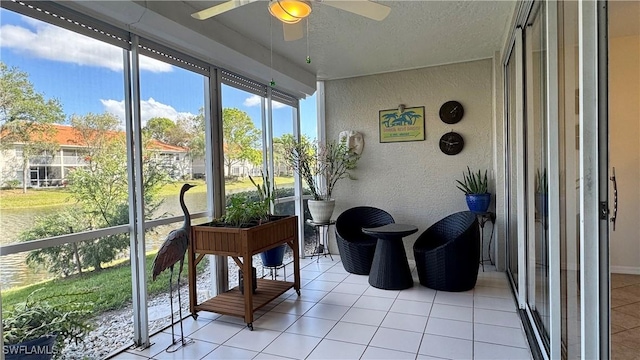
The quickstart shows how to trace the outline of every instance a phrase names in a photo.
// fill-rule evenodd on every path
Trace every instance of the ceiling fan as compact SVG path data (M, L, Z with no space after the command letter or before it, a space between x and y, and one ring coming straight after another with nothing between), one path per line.
M309 16L312 10L312 2L326 5L343 10L375 20L380 21L386 18L390 11L390 7L366 0L270 0L268 7L270 14L279 20L283 23L283 28L285 41L291 41L299 39L303 37L304 33L303 27L300 21ZM231 0L195 13L191 14L192 17L199 20L204 20L250 3L261 0Z

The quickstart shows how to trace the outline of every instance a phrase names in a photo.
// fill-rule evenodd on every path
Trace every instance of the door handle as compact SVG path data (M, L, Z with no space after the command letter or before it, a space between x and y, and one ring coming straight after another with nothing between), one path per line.
M615 226L617 217L618 203L618 197L617 182L615 172L615 167L613 167L612 170L612 175L610 179L613 183L613 197L614 195L613 203L614 207L613 212L613 214L610 220L612 223L612 228L614 232L615 230Z

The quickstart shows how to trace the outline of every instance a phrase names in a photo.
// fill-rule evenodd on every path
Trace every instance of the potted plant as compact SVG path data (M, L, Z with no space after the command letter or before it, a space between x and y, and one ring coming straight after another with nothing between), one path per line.
M298 173L308 186L314 200L308 200L308 208L315 223L325 223L330 221L336 201L332 198L333 191L339 180L346 178L354 179L350 172L354 169L360 156L348 148L344 141L329 141L325 145L321 145L316 142L311 142L303 138L301 141L291 140L284 142L284 156L286 163Z
M456 180L458 189L464 192L466 197L466 201L470 211L475 212L485 212L488 210L491 200L491 193L488 192L488 182L487 173L486 169L483 176L481 171L473 172L467 166L467 172L463 174L463 181Z
M87 318L91 313L89 303L80 301L74 301L67 295L37 298L33 296L38 290L29 295L24 303L17 304L3 315L2 321L5 359L24 359L39 360L50 359L54 356L58 357L64 348L66 340L80 342L91 329ZM49 302L55 298L67 300L61 303Z
M252 216L264 217L268 217L272 215L272 210L275 205L274 200L275 186L273 189L270 183L268 170L266 174L262 173L262 185L255 182L253 178L249 176L251 182L256 187L259 200L257 203L258 212ZM282 265L286 248L286 245L282 245L259 254L264 267L276 267Z
M192 226L188 252L190 310L195 319L198 311L209 311L236 316L242 316L250 329L253 329L253 312L292 288L300 294L298 223L297 215L276 216L265 214L265 208L261 202L251 201L245 196L237 194L231 197L224 217L205 224ZM252 256L283 245L289 246L293 253L293 282L261 279L254 280L252 276L245 276L241 290L234 288L199 303L197 295L197 272L196 267L206 254L228 256L234 260L244 275L253 273Z

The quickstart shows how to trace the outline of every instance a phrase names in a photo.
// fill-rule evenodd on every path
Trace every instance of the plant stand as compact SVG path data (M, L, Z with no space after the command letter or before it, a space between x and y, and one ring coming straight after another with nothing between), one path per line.
M478 220L480 228L481 241L480 254L480 264L484 273L484 264L488 261L493 266L493 261L491 258L491 242L493 237L493 233L495 229L496 214L492 212L477 212L473 214L475 214ZM490 235L489 242L488 259L484 259L484 228L487 222L491 222L492 226L491 237Z
M299 297L300 293L300 267L298 247L298 235L297 216L290 216L249 228L240 228L220 227L204 225L192 226L190 243L188 251L189 295L190 310L193 317L197 318L197 311L207 311L244 318L249 329L253 330L253 313L288 290L294 287ZM252 255L281 245L286 243L293 250L294 282L280 281L264 279L257 279L257 287L254 295L252 290L253 282L252 276L244 276L244 295L236 287L203 302L197 303L196 265L208 254L232 257L244 274L252 274Z
M269 270L268 276L273 280L277 280L278 275L277 273L279 269L283 269L283 277L286 281L287 276L286 273L286 267L294 261L290 261L277 266L263 266L262 271L262 278L264 278L268 275L265 274L265 269Z
M336 220L329 220L328 222L318 223L311 219L307 219L306 223L314 227L315 235L315 245L312 252L311 257L317 256L316 261L318 262L320 257L329 255L332 262L333 259L329 249L329 230L332 225L336 226L335 225Z

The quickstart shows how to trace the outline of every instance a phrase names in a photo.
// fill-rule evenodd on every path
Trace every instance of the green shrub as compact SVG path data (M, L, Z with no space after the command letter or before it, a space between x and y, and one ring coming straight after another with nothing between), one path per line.
M16 189L21 186L19 185L21 184L19 180L9 180L4 182L5 186L5 187L9 189Z
M57 358L65 347L65 340L81 342L92 327L87 321L91 311L91 304L77 299L84 294L65 294L54 296L37 298L38 289L29 295L25 302L17 304L11 309L5 312L2 319L4 344L15 344L49 335L57 335L55 348L54 353Z

